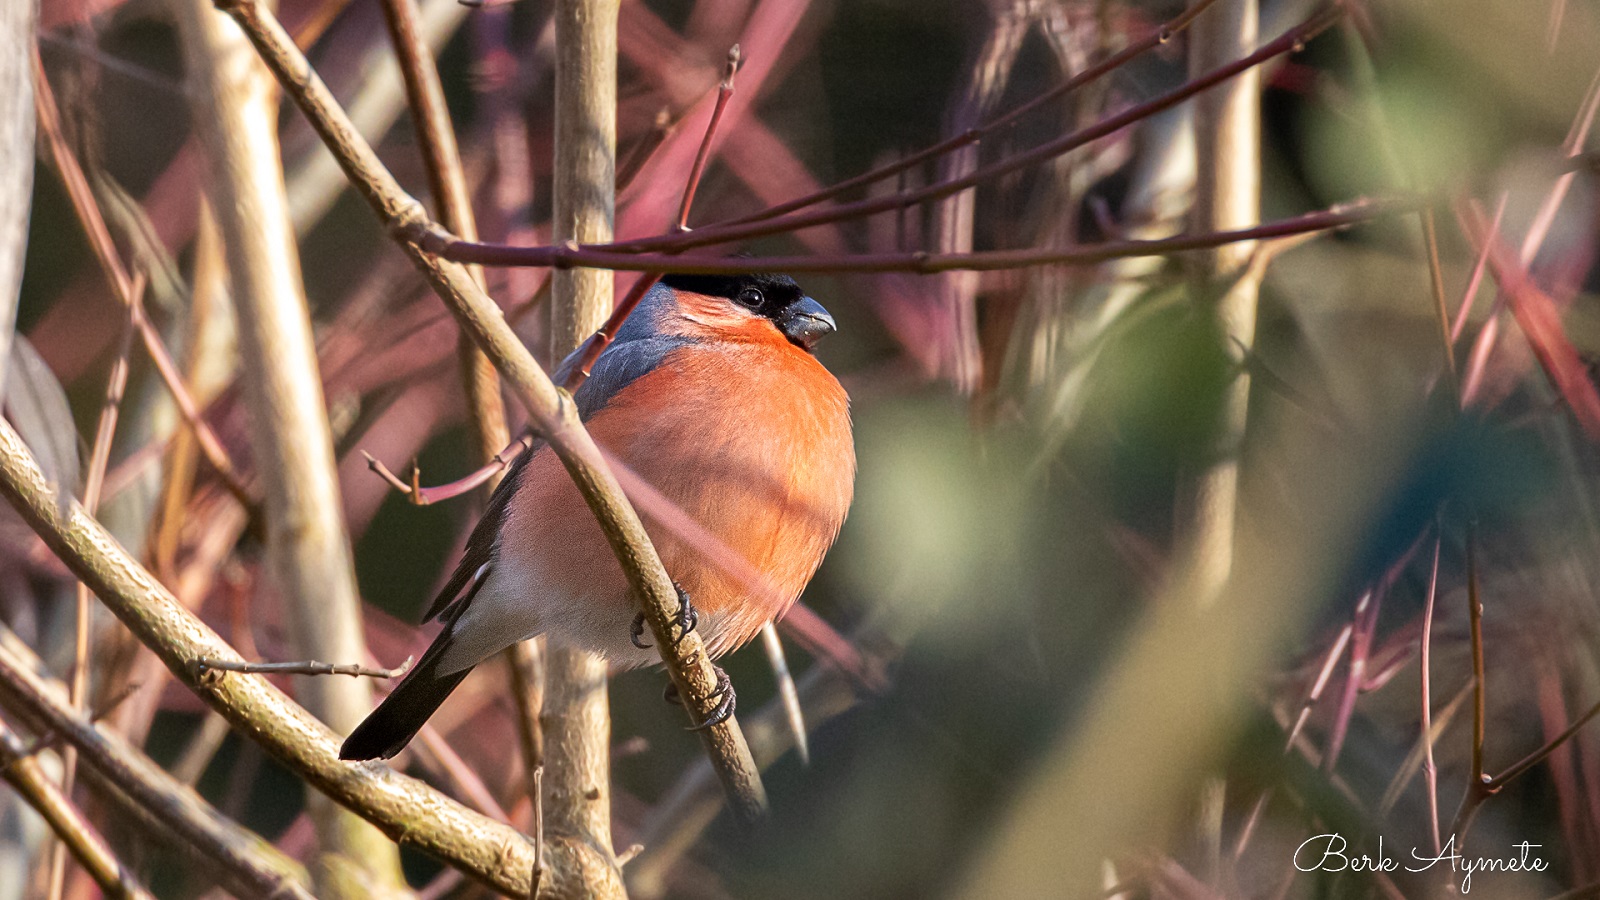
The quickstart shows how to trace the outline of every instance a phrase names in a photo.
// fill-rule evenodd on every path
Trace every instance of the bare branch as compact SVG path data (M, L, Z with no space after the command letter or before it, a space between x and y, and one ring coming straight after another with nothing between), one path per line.
M39 738L25 753L37 752L37 744L59 737L78 750L83 762L85 780L93 780L123 813L154 824L156 833L167 835L189 856L204 865L209 874L229 890L245 897L312 898L305 886L305 872L297 863L285 857L263 839L223 817L195 792L174 779L119 734L100 730L70 707L66 685L36 674L38 661L8 630L0 639L0 704L30 727Z
M153 898L132 873L122 866L104 840L61 789L57 787L12 731L0 722L0 774L26 802L45 819L62 843L109 896L125 898Z
M248 509L254 509L255 504L227 455L220 440L201 416L200 408L189 392L159 333L136 302L133 290L134 281L120 257L83 171L61 132L59 112L35 51L34 73L40 132L102 271L118 300L129 310L147 353L206 457L230 491Z
M225 248L231 296L237 310L241 377L258 473L264 486L267 561L287 619L290 653L304 659L365 659L366 653L349 539L344 526L331 435L277 143L277 101L268 72L248 59L249 48L239 31L204 0L188 0L177 5L188 69L197 82L190 99L208 166L207 192ZM318 893L332 898L366 896L404 886L398 851L378 831L325 798L311 794L307 806L317 829L321 863L313 867ZM298 694L310 710L337 730L351 729L371 710L371 686L362 679L318 679L300 682Z
M183 683L241 732L317 789L366 818L390 837L445 861L492 888L525 897L535 855L533 846L517 831L492 820L383 765L347 763L338 759L336 739L329 729L261 677L223 673L198 678L193 671L194 659L239 660L237 652L179 602L80 506L74 503L65 515L58 511L56 495L10 424L0 421L0 491L52 549L167 667ZM54 701L27 701L82 750L87 742L102 746L114 739L77 720L48 711ZM571 859L566 847L556 844L546 849L546 880L553 892L569 883ZM27 698L6 690L10 684L33 677L21 672L0 680L0 701L23 703ZM154 790L148 802L166 804L169 793ZM98 765L85 749L85 761Z
M689 230L687 222L695 195L709 157L712 144L723 113L734 90L734 80L739 65L741 53L739 45L735 44L729 49L722 79L719 84L718 91L712 113L687 180L674 227L676 232L685 232Z
M222 659L198 658L193 663L197 677L203 677L210 671L224 671L251 674L289 674L315 676L322 675L341 675L387 679L397 678L405 674L415 662L415 657L408 657L400 666L392 668L376 668L355 664L336 664L313 661L293 662L247 662Z
M913 206L950 196L968 188L1072 151L1189 99L1271 59L1298 50L1307 41L1336 22L1343 12L1338 6L1324 10L1250 54L1190 80L1174 90L1086 127L973 171L961 177L914 190L756 222L709 226L686 233L614 243L603 247L579 248L632 253L677 251L777 234ZM498 265L557 265L561 247L509 247L461 242L445 235L434 235L429 248L450 260Z
M426 254L408 240L400 245L507 380L543 436L564 463L599 522L645 612L646 621L690 716L703 722L717 702L717 680L698 633L674 642L677 594L641 524L591 438L579 423L574 405L555 386L515 336L499 310L462 267ZM391 232L403 235L427 224L419 203L407 195L348 121L324 85L276 21L257 0L228 0L224 8L239 22L288 95L292 97L333 152L351 180ZM758 774L737 722L732 719L700 733L739 816L751 819L764 807Z
M737 274L749 272L908 272L927 274L956 270L991 271L1046 265L1090 265L1114 259L1157 256L1340 228L1388 215L1416 210L1419 200L1404 196L1384 199L1359 199L1318 211L1255 227L1203 232L1161 239L1111 241L1068 248L1035 248L943 254L920 252L818 256L733 258L703 254L678 255L673 251L629 253L603 247L563 246L527 248L477 245L469 252L455 252L464 245L432 242L424 237L425 247L451 255L470 256L472 261L488 265L610 268L619 271L670 271L697 274Z

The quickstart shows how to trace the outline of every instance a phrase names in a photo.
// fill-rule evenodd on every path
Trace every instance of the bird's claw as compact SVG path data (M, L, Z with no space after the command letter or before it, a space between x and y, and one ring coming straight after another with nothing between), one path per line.
M698 614L688 593L674 581L679 604L675 622L680 632L673 644L680 642L698 626ZM630 629L630 641L637 649L650 649L653 645L642 639L646 631L644 613L639 613L633 618Z
M736 706L736 694L729 677L721 667L713 665L717 680L716 686L711 696L718 699L716 705L704 721L696 725L686 727L690 731L702 731L723 723L734 714ZM682 706L683 702L675 684L669 682L664 692L664 698L667 702Z
M674 643L680 642L698 626L698 614L694 607L689 593L674 581L674 587L677 593L679 605L676 621L679 628L679 634Z

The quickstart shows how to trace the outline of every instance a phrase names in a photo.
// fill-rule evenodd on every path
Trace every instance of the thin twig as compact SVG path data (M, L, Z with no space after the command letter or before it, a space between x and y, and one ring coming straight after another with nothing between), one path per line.
M796 751L803 766L808 766L810 761L808 737L804 715L793 675L790 670L782 643L773 624L769 621L761 629L761 639L772 669Z
M448 235L424 233L428 249L449 260L497 265L561 266L564 253L587 251L633 253L676 251L796 231L818 225L853 219L937 200L1026 167L1065 154L1183 102L1273 58L1298 50L1309 40L1336 22L1344 10L1336 6L1323 10L1251 54L1188 81L1176 89L1084 128L953 179L912 191L843 204L807 213L792 214L744 224L709 226L686 233L621 242L592 247L508 247L459 241ZM658 266L636 266L626 268L653 269Z
M713 110L686 182L673 231L686 233L689 229L687 222L695 195L706 165L717 129L725 109L734 92L734 81L741 57L740 45L734 44L728 51L723 77L720 82Z
M1473 303L1486 271L1491 248L1499 239L1502 220L1509 197L1509 192L1502 192L1486 234L1486 238L1477 254L1473 269L1468 281L1450 331L1449 341L1452 346L1459 340L1468 319Z
M146 280L143 270L135 271L130 287L130 317L124 328L108 378L85 482L83 501L85 509L92 515L97 512L122 404L126 391L134 325L142 300ZM70 683L70 702L75 710L81 711L85 708L90 682L92 608L90 591L80 582L75 585L74 657ZM55 845L51 855L48 897L60 898L64 887L65 852L70 848L63 842ZM77 759L76 749L68 747L62 758L61 793L66 799L72 797Z
M1428 802L1430 831L1433 849L1437 855L1441 847L1441 837L1439 827L1437 768L1434 756L1431 699L1431 647L1432 627L1438 588L1438 580L1442 546L1442 535L1436 541L1423 618L1420 646L1421 738L1424 743L1423 769Z
M441 223L456 233L478 233L470 193L435 61L423 36L416 0L384 0L382 5L403 74L409 106ZM458 352L473 432L480 458L490 462L509 439L498 375L487 357L463 333ZM483 481L492 492L499 470L493 470ZM469 272L480 285L485 284L481 270Z
M1430 282L1440 333L1443 354L1452 389L1459 395L1460 390L1459 379L1451 335L1451 326L1447 305L1439 248L1435 215L1431 206L1426 206L1419 212L1424 238L1424 243L1430 278Z
M39 661L10 631L0 631L0 703L38 735L35 744L57 735L79 751L86 780L92 773L100 784L112 789L98 792L109 798L125 813L158 825L155 832L170 835L187 854L204 865L211 878L241 897L310 898L303 869L258 836L222 816L196 793L179 783L115 731L101 730L69 707L66 685L37 674ZM97 589L96 594L106 601L108 594Z
M1388 814L1398 802L1410 779L1424 766L1425 760L1471 695L1472 684L1468 680L1431 719L1428 733L1419 733L1416 741L1380 798L1377 809L1380 816Z
M227 674L198 679L191 668L197 658L235 660L239 655L152 576L95 520L74 503L63 516L55 492L10 424L0 419L0 491L45 542L135 634L175 676L234 727L315 788L368 819L390 837L454 865L486 885L517 895L525 895L535 852L522 834L478 814L423 784L380 765L353 764L339 760L336 738L329 729L264 679ZM32 675L7 671L5 646L0 645L0 697L7 705L28 703L82 749L84 740L102 746L111 739L79 720L50 711L61 705L34 699L40 691L9 692L10 684L25 684ZM573 863L564 844L546 849L547 870L564 870ZM157 786L142 803L170 804L173 789ZM416 809L428 809L428 816L415 816ZM98 765L87 751L83 758Z
M856 190L916 168L933 159L978 142L1016 124L1026 115L1091 83L1126 64L1138 56L1167 43L1190 26L1197 17L1217 0L1196 0L1181 14L1115 54L1073 76L1065 82L989 122L889 164L851 178L817 192L779 204L749 215L714 224L721 226L771 219Z
M367 460L369 469L415 505L423 506L460 496L495 480L519 454L527 450L532 444L532 438L524 436L497 453L483 466L461 479L437 486L424 488L417 485L417 468L413 466L413 479L409 482L401 479L380 461L362 450L362 455Z
M196 677L203 677L210 671L223 671L252 674L304 675L308 676L341 675L387 679L397 678L405 674L415 662L414 657L408 656L402 664L393 668L377 668L356 664L338 664L313 661L279 662L250 662L200 657L193 661Z
M509 327L499 309L477 286L463 268L422 252L410 241L399 242L442 299L498 367L540 431L571 474L620 561L668 670L686 703L686 714L703 722L716 703L716 676L698 633L674 641L677 595L640 521L576 415L574 405L559 392ZM340 109L326 87L259 0L229 0L223 6L247 34L284 89L312 123L356 187L391 233L403 234L427 224L419 204L404 192ZM736 719L700 732L738 815L745 820L760 816L765 806L764 791ZM521 866L516 876L523 894L528 867Z
M1457 840L1464 840L1466 830L1480 805L1494 792L1490 778L1485 771L1483 762L1486 723L1486 690L1484 653L1482 631L1482 606L1480 594L1480 575L1477 564L1475 528L1469 524L1466 539L1466 550L1469 623L1473 673L1473 728L1471 738L1471 768L1468 785L1449 831Z
M231 463L220 440L201 415L199 407L188 390L159 333L133 299L133 278L123 264L83 171L60 130L60 114L35 52L35 85L40 131L50 152L50 159L62 181L99 264L116 298L129 310L148 355L207 459L229 490L248 509L254 510L255 502Z
M657 283L664 273L655 271L646 271L636 280L629 291L617 305L603 326L585 340L583 344L565 359L552 377L568 391L574 390L588 377L595 362L610 344L622 324L650 289Z
M1600 703L1597 703L1554 738L1538 749L1530 753L1509 767L1502 773L1484 780L1484 790L1488 793L1497 792L1508 783L1542 762L1598 715L1600 715Z
M1163 239L1110 241L1067 248L1033 248L944 254L921 252L782 257L734 257L678 253L674 247L658 252L621 252L606 246L506 247L486 244L472 245L471 251L461 251L462 245L422 238L426 250L490 266L550 266L559 270L579 267L648 272L669 271L696 274L740 274L752 272L908 272L927 274L956 270L991 271L1046 265L1093 265L1115 259L1168 255L1172 253L1208 249L1231 244L1337 229L1415 209L1420 201L1410 196L1378 199L1358 199L1321 210L1254 227L1177 236Z
M674 134L681 122L681 118L673 118L671 107L664 107L657 112L652 129L642 140L633 147L618 165L616 190L620 195L633 181L656 151Z

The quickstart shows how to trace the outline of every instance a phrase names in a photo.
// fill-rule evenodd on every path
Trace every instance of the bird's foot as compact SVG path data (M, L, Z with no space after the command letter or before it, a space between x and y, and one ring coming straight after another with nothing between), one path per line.
M688 727L688 731L702 731L713 727L725 721L734 714L736 706L736 694L729 677L721 667L714 665L717 681L712 697L717 699L717 704L704 721L697 725ZM676 705L684 704L675 684L669 682L663 694L665 701Z
M698 614L687 591L675 582L674 586L679 602L679 606L675 620L680 633L674 643L680 642L698 626ZM653 645L642 640L646 629L644 613L637 613L632 621L630 629L630 641L638 649L650 649Z
M679 601L679 605L676 620L680 632L674 644L681 641L698 626L698 614L693 605L690 595L678 584L674 581L674 587Z

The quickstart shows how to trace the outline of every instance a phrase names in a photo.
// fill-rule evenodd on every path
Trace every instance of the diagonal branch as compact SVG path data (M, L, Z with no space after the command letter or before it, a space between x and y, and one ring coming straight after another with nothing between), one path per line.
M399 242L455 316L497 366L543 436L563 462L599 522L630 583L672 679L685 702L686 713L700 722L708 718L716 702L717 679L698 633L673 642L677 595L640 521L582 425L568 395L558 390L513 332L498 307L481 290L463 267L428 255L409 241ZM258 0L227 0L223 7L238 21L286 92L296 102L340 162L350 180L390 230L402 233L427 224L426 214L380 163L370 145L352 128L327 89L282 28ZM737 815L748 820L760 815L766 805L760 777L735 719L700 732Z
M66 685L38 674L40 660L7 630L0 635L0 704L36 734L31 753L60 741L79 751L84 778L121 811L154 833L169 838L176 847L201 864L208 877L241 898L266 897L310 900L303 869L259 836L225 818L189 787L180 783L115 731L100 729L70 706Z
M317 789L378 826L386 835L456 866L480 882L516 896L527 896L535 848L519 832L485 817L386 766L340 762L333 732L260 676L227 674L198 677L192 665L197 658L240 660L238 653L184 606L75 502L65 515L58 510L57 497L10 423L0 422L0 491L52 550L163 663L185 685L244 734ZM546 853L547 882L563 884L571 860L558 845ZM66 734L89 738L83 729L57 717L57 728ZM0 691L8 691L17 675L0 678Z
M49 777L36 759L27 753L27 748L13 732L0 722L0 775L48 824L88 873L108 896L141 900L154 897L139 882L135 875L124 868L101 836Z

